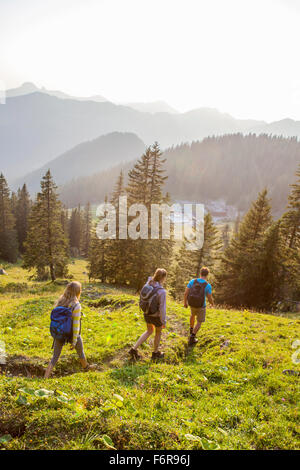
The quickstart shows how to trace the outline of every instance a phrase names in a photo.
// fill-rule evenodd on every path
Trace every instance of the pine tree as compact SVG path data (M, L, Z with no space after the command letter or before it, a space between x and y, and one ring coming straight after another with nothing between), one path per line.
M222 234L223 250L224 250L228 247L230 239L230 228L229 224L225 224L225 225L222 230Z
M271 225L265 234L257 261L256 266L256 276L257 280L255 292L255 302L257 307L264 309L269 309L273 307L282 299L283 277L284 273L283 269L284 259L284 245L281 230L281 221L279 220Z
M202 248L198 250L193 251L192 255L195 261L195 277L199 277L201 268L204 265L209 266L213 266L215 260L222 246L221 240L218 234L218 230L214 224L210 213L208 212L204 218L204 242Z
M69 216L69 212L67 208L63 207L61 211L61 223L65 239L66 239L67 245L67 250L68 256L70 255L70 251L69 230L69 222L70 224Z
M240 216L240 212L239 212L237 217L236 218L234 225L234 235L237 235L239 231L241 218Z
M58 276L66 275L67 265L67 242L61 222L61 215L62 207L57 195L57 187L53 180L49 169L41 182L41 191L37 194L37 198L32 208L29 220L29 227L26 241L24 245L25 249L24 258L24 267L29 270L33 268L37 270L39 276L45 275L47 268L49 271L52 282Z
M80 254L82 235L82 217L80 205L78 207L72 210L70 219L69 224L69 241L70 245L71 255L77 258Z
M195 277L195 268L191 260L191 251L187 250L186 246L188 242L183 241L171 267L171 270L168 284L169 286L170 293L174 299L181 300L183 299L185 288L189 280Z
M24 243L26 239L27 235L28 227L29 216L31 207L31 203L30 196L27 190L26 184L24 184L22 188L18 190L18 193L16 205L16 226L18 238L19 245L19 249L20 253L24 253Z
M107 267L107 275L110 281L121 285L125 285L127 280L128 271L127 266L127 254L128 240L119 238L119 217L120 213L119 198L125 195L126 191L124 185L124 178L123 171L121 171L113 191L110 202L116 208L116 240L106 240L107 255L106 259Z
M187 284L190 279L199 277L201 268L205 265L212 269L219 254L222 244L221 240L218 234L218 230L214 224L210 213L207 213L204 218L204 239L203 246L198 250L187 250L186 245L186 241L183 242L174 264L171 276L171 289L172 295L176 298L181 299Z
M239 231L231 241L222 258L219 270L216 274L216 278L217 298L219 302L234 306L238 306L242 305L251 307L257 305L257 298L256 294L258 278L258 264L260 257L260 253L266 231L270 226L272 221L270 204L267 195L267 190L263 190L259 195L242 221L240 225Z
M162 188L167 177L163 176L164 172L163 166L165 161L157 143L155 143L152 147L148 147L143 155L129 172L127 191L129 204L140 203L144 205L148 211L148 239L127 240L127 259L126 263L128 272L128 281L138 289L143 285L149 275L158 267L168 266L170 262L170 254L172 250L172 240L155 240L151 239L151 205L163 203L165 199L162 194ZM132 219L129 218L129 224Z
M92 220L91 207L89 202L88 202L84 209L81 221L82 228L81 229L81 252L84 257L87 258L89 253L90 246L91 240Z
M97 279L102 282L106 282L109 274L110 278L111 276L108 266L111 259L110 254L109 245L112 240L106 239L99 239L97 235L96 228L92 228L91 239L88 257L89 261L88 268L89 275L89 279ZM105 203L109 202L107 196L105 196Z
M12 203L10 196L10 192L6 181L2 173L0 176L0 257L4 260L12 263L16 262L18 254L18 247L17 234L15 228L15 218L13 214L13 210Z
M296 171L297 181L291 186L292 190L289 196L287 211L282 218L282 230L286 248L284 274L284 297L298 299L300 295L300 164L297 173Z
M16 193L14 192L12 192L11 195L10 200L11 198L11 209L16 222L17 217L17 213L18 197Z

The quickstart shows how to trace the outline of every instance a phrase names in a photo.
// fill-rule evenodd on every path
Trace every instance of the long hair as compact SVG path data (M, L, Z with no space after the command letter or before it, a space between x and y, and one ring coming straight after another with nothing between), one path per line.
M59 298L56 304L56 306L62 306L67 307L73 304L75 304L79 301L81 293L81 283L76 281L73 281L68 284L64 292Z
M167 272L166 270L162 268L157 268L153 276L152 277L151 281L156 282L160 282L167 276Z

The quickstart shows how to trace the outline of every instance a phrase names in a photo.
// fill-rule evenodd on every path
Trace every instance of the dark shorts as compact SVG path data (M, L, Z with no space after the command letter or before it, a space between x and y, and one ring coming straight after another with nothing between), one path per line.
M145 321L147 324L151 324L155 326L155 327L159 327L163 326L163 325L159 316L151 315L146 315L145 313L144 317Z

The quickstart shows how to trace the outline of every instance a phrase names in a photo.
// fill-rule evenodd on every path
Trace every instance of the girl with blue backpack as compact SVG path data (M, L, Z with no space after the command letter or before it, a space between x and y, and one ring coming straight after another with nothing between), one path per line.
M143 343L152 335L155 328L154 349L152 356L152 360L164 358L164 353L159 350L162 330L166 325L166 291L163 286L167 277L167 270L159 268L155 272L153 276L148 278L147 282L142 289L140 295L140 307L144 313L144 319L147 325L147 330L140 337L134 346L130 349L129 353L132 359L136 360L140 358L137 349Z
M63 346L68 341L71 345L71 349L75 348L82 366L85 371L95 367L89 365L86 359L83 347L83 342L81 336L81 306L79 301L81 293L81 284L75 281L68 284L64 292L60 297L51 313L51 318L50 331L53 338L53 356L45 372L45 378L49 378L50 375L60 356Z

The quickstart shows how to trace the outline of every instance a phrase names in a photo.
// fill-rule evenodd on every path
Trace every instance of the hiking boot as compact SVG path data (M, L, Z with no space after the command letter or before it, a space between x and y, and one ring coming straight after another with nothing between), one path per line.
M98 366L96 365L98 364L89 364L83 369L85 372L90 371L96 370Z
M163 359L164 357L164 352L159 351L157 352L153 352L152 355L152 360Z
M129 355L131 356L131 359L136 360L140 359L141 356L138 354L137 350L136 350L133 348L132 347L129 351Z
M198 341L198 340L194 334L191 334L189 340L189 346L196 344Z

